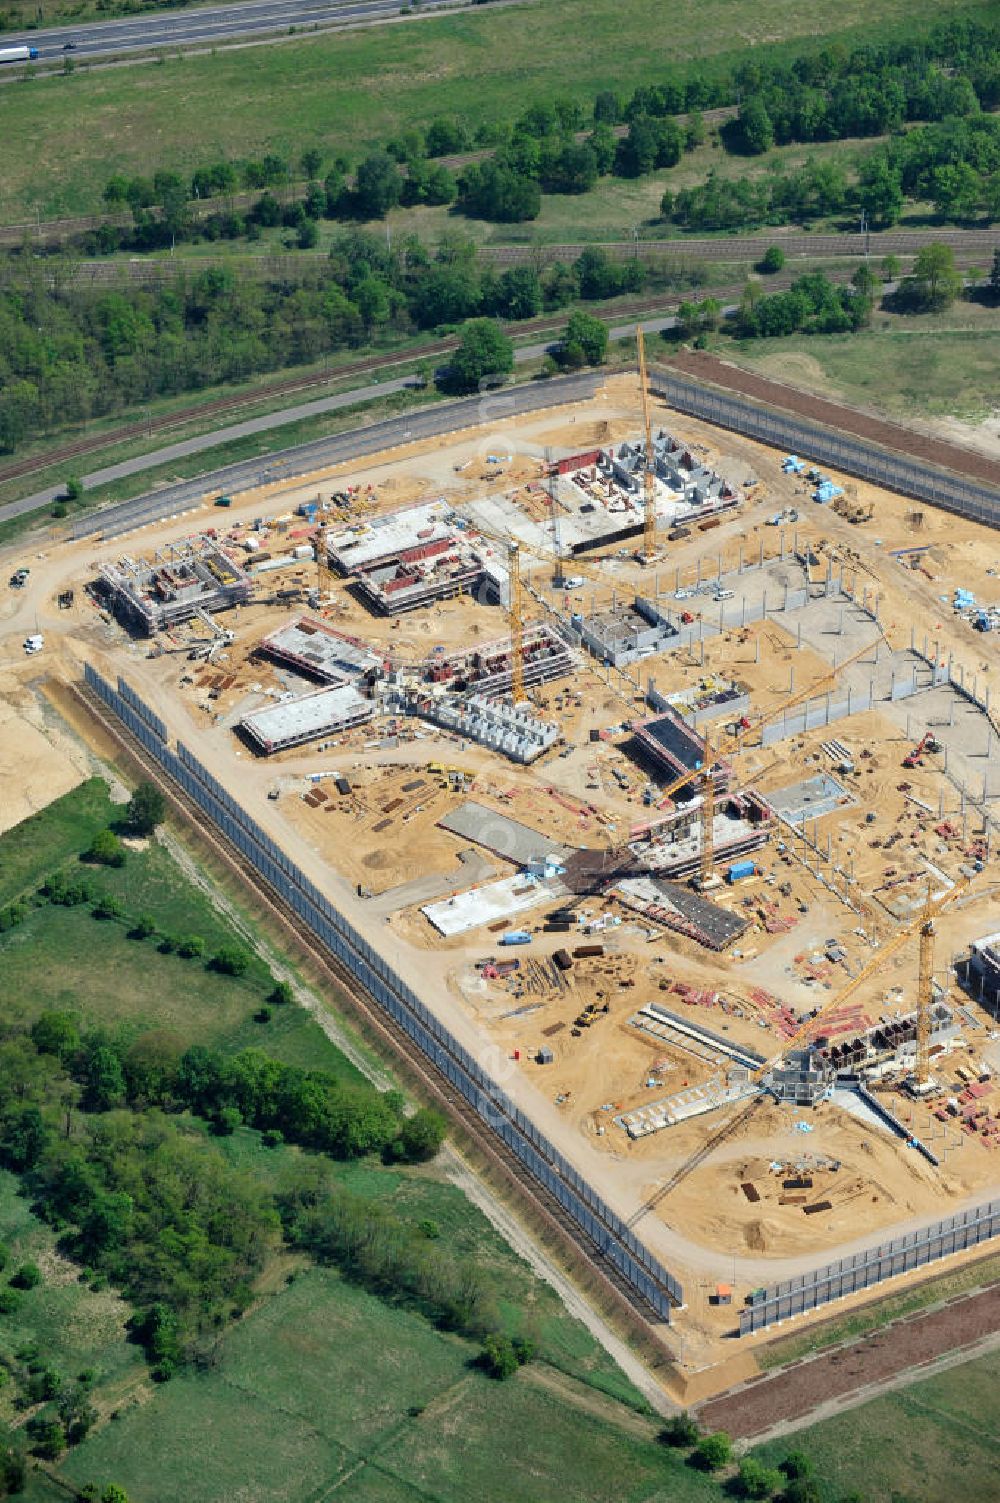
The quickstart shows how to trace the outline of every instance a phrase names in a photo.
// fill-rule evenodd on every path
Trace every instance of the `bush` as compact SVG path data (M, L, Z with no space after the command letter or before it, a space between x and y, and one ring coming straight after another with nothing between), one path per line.
M6 1244L0 1243L0 1271L6 1268L9 1261L10 1251Z
M809 1457L803 1452L797 1450L789 1452L783 1461L779 1464L780 1470L788 1480L810 1477L813 1471L813 1466Z
M752 1456L742 1458L739 1464L739 1484L743 1496L752 1499L765 1499L770 1497L782 1487L782 1474L775 1469L769 1468Z
M251 957L248 952L238 947L225 947L216 953L210 962L210 968L218 973L234 977L239 977L245 974L250 965Z
M121 868L125 862L125 851L119 838L108 828L97 832L84 854L85 860L115 868Z
M287 1005L294 1001L294 992L289 982L282 981L276 983L269 994L267 1000L269 1004L278 1006Z
M730 1437L724 1432L716 1432L701 1439L693 1451L691 1460L694 1465L703 1471L715 1471L729 1463L732 1456L732 1447Z
M112 894L106 894L98 899L92 910L92 916L99 920L110 920L122 917L124 913L123 903Z
M271 1009L267 1006L261 1006L253 1015L253 1020L259 1024L266 1024L271 1021L272 1015Z
M178 955L184 958L194 958L203 955L206 947L204 939L199 935L188 935L179 940L176 947Z
M34 1262L24 1262L11 1277L11 1285L17 1289L30 1290L38 1286L42 1281L42 1275L40 1270Z
M12 1316L17 1310L20 1304L20 1297L17 1291L8 1286L0 1288L0 1315Z
M757 269L764 274L774 274L782 270L785 265L785 255L782 249L776 245L769 248L759 262Z
M270 1149L274 1149L280 1147L284 1142L284 1134L278 1129L269 1129L262 1134L261 1141L263 1147Z
M436 1157L447 1131L447 1122L442 1114L430 1108L421 1108L410 1117L404 1120L398 1137L393 1146L393 1157L411 1163L426 1162Z
M505 1381L516 1373L520 1365L512 1340L504 1334L490 1334L484 1339L480 1356L480 1364L489 1376L499 1381Z
M136 940L143 940L155 934L156 930L156 924L152 915L148 913L140 913L136 919L129 933L129 937Z

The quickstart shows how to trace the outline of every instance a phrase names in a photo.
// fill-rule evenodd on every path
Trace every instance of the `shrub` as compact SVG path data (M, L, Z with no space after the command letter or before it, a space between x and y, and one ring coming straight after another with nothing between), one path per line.
M272 1014L271 1009L266 1006L261 1006L253 1015L253 1020L259 1024L266 1024L271 1021Z
M732 1447L730 1437L724 1432L718 1432L701 1438L692 1454L692 1463L703 1471L715 1471L728 1463L732 1456Z
M188 935L179 940L176 947L177 953L183 958L193 958L203 956L205 949L205 940L199 935Z
M693 1447L700 1438L700 1427L687 1411L683 1411L668 1420L662 1429L659 1437L662 1443L675 1447Z
M92 910L92 916L96 919L104 921L123 917L124 911L122 902L112 894L105 894L98 899Z
M499 1381L505 1381L516 1373L520 1365L511 1339L504 1334L490 1334L484 1339L480 1357L480 1364L489 1376Z
M11 1285L17 1289L30 1290L36 1287L42 1282L42 1274L36 1263L28 1261L22 1264L11 1277Z
M739 1464L739 1485L743 1496L752 1499L765 1499L770 1497L782 1487L782 1475L779 1471L767 1467L753 1456L743 1457Z
M155 934L156 926L153 916L148 913L141 913L136 919L129 933L129 937L138 940L143 940Z
M290 1004L294 999L293 989L288 981L280 981L275 984L268 996L267 1000L269 1004L280 1006Z
M238 947L232 946L223 948L217 952L210 962L210 968L221 974L236 977L244 975L249 968L251 957L248 952Z
M0 1315L12 1316L18 1309L20 1302L20 1297L17 1291L8 1286L0 1288Z
M778 246L772 245L765 253L758 264L758 270L765 274L774 274L781 271L785 265L785 252Z
M115 868L121 868L125 862L125 850L119 838L109 828L97 832L83 857L89 861Z

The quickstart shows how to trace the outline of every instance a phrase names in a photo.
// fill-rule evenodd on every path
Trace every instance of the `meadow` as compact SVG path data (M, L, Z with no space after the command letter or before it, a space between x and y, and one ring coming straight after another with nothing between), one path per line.
M848 0L821 12L792 0L678 0L667 8L653 0L548 0L493 11L487 6L411 24L339 34L321 33L262 46L197 55L165 55L149 65L88 70L26 78L0 90L0 139L18 142L17 152L8 153L0 195L0 221L94 212L106 180L115 172L151 174L157 167L186 173L202 163L280 153L297 162L307 147L356 159L408 126L453 113L476 126L510 119L532 103L558 94L590 105L600 89L629 89L693 61L705 72L720 70L752 49L838 40L874 40L880 30L958 16L987 17L992 7L983 0Z

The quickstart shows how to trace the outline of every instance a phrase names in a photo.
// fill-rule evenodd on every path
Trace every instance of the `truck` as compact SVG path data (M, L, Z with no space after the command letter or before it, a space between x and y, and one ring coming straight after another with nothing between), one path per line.
M0 49L0 63L28 62L37 60L39 55L37 48L23 45Z

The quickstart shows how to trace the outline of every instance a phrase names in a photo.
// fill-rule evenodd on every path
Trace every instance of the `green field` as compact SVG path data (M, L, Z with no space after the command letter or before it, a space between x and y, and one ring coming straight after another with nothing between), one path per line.
M210 1503L240 1496L262 1503L306 1503L334 1489L343 1497L533 1500L573 1497L575 1503L668 1497L678 1503L719 1496L716 1484L706 1483L655 1443L655 1424L624 1413L616 1424L616 1406L562 1380L550 1387L543 1369L526 1371L508 1385L497 1385L470 1368L470 1344L435 1332L418 1317L366 1295L325 1270L309 1270L228 1333L213 1371L176 1380L91 1437L62 1463L61 1473L73 1483L115 1477L139 1503Z
M832 1503L855 1490L865 1503L947 1503L959 1499L993 1500L998 1496L997 1477L1000 1466L1000 1355L995 1352L796 1433L793 1438L760 1448L754 1454L775 1465L792 1445L806 1452L814 1462L824 1503Z
M917 413L949 415L981 423L996 406L1000 380L1000 340L997 333L998 309L981 304L960 302L941 314L900 316L877 311L872 329L845 336L797 335L781 339L738 342L723 340L718 348L724 357L770 377L857 405L909 420Z
M256 955L243 977L226 977L209 970L205 961L222 946L245 943L226 918L212 907L205 894L190 883L161 844L129 853L126 865L119 870L82 865L77 856L97 830L121 815L120 808L111 804L105 783L95 778L3 837L2 883L9 896L35 890L44 878L58 869L88 876L98 891L118 895L131 919L145 911L154 917L159 933L202 935L206 958L186 960L159 952L155 938L139 941L128 938L128 921L101 922L92 917L89 903L72 908L46 904L32 909L24 923L0 936L0 961L5 983L5 1023L27 1025L44 1009L72 1010L84 1026L108 1026L134 1032L152 1028L174 1034L187 1043L200 1043L231 1051L258 1045L288 1063L329 1070L346 1080L359 1080L359 1073L330 1041L316 1021L299 1006L274 1007L270 1022L262 1025L252 1018L272 987L268 966Z
M31 79L0 90L0 138L19 143L5 163L0 209L1 220L90 212L100 206L100 191L112 172L149 173L159 167L185 171L220 157L240 158L276 150L296 160L309 145L357 156L407 125L452 112L475 124L503 120L552 92L590 102L597 91L652 82L669 66L695 59L707 67L765 43L815 43L820 37L847 35L870 41L875 26L940 20L946 15L988 15L993 7L981 0L850 0L822 14L793 0L680 0L666 8L656 0L630 0L626 10L614 0L547 0L540 4L466 12L411 25L341 34L322 34L272 47L165 58L160 65L105 69Z

